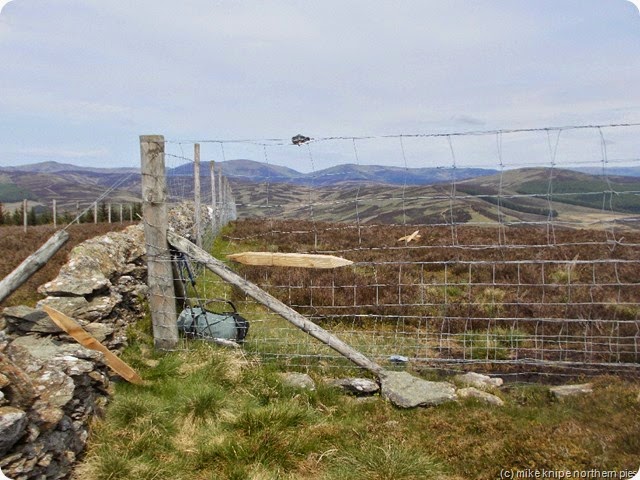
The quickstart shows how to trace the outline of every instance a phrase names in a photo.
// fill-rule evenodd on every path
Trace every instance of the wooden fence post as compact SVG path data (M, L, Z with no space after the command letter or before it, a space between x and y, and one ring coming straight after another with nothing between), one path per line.
M194 216L195 242L198 247L202 247L201 226L201 220L200 216L201 202L200 173L200 144L196 143L194 145Z
M97 202L98 201L94 202L94 224L97 224L98 222L98 206Z
M178 343L177 319L171 258L168 247L167 238L167 207L166 202L167 192L165 172L164 137L160 135L140 135L143 214L147 262L148 268L149 304L152 317L154 341L155 348L161 350L172 350L176 348Z
M53 202L52 206L53 214L53 224L55 230L57 227L57 210L56 199L54 198L52 202Z
M111 211L112 207L111 203L108 203L107 208L108 206L108 223L111 224L112 222L112 213Z
M210 169L211 191L211 197L212 219L212 225L215 232L218 227L218 211L216 195L216 188L215 167L215 163L212 159L210 162Z
M28 210L27 212L28 204L27 199L23 199L23 228L25 233L27 232L28 218Z
M133 222L133 204L129 204L129 211L130 221Z

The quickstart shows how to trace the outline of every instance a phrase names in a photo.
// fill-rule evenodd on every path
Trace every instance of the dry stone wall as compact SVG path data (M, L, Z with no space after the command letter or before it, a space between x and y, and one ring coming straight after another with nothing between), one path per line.
M13 480L69 479L75 461L83 452L87 441L90 421L93 416L101 414L108 400L112 382L117 379L106 366L102 354L82 347L55 325L41 307L49 305L76 319L91 334L113 351L121 350L126 345L126 328L143 316L147 288L144 234L142 225L134 225L121 232L112 232L77 245L55 279L39 287L39 291L47 296L33 308L22 306L5 308L0 319L0 470ZM183 204L169 211L170 228L185 236L193 232L193 204ZM201 214L211 219L206 208Z

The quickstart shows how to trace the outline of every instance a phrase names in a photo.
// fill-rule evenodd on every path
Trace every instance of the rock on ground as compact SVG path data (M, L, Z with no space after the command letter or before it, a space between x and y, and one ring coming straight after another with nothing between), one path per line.
M333 380L329 383L333 386L338 387L348 392L357 396L363 396L372 395L376 393L380 390L380 386L375 381L364 378L343 378Z
M486 375L480 374L473 372L469 372L464 374L455 376L454 380L466 386L470 387L474 387L482 390L499 387L503 385L503 379L496 377L493 378Z
M549 388L551 392L556 398L561 399L572 396L584 394L589 394L593 392L592 383L587 383L585 384L564 385Z
M301 373L289 372L287 373L281 373L280 376L281 379L284 384L294 388L299 388L303 389L312 390L312 391L316 389L316 385L312 378L307 374Z
M382 397L388 400L396 406L403 408L411 408L419 406L435 406L450 401L456 400L455 388L451 383L445 382L437 382L427 381L416 377L406 372L401 372L385 371L380 375L381 385L381 393Z
M484 402L491 405L500 406L504 406L504 401L497 396L476 388L474 387L468 387L457 390L458 397L463 398L475 398Z

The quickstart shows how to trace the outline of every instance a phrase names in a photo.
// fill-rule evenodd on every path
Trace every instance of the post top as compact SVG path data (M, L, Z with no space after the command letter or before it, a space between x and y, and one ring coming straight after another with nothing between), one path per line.
M143 142L164 142L164 136L162 135L140 135L140 141Z

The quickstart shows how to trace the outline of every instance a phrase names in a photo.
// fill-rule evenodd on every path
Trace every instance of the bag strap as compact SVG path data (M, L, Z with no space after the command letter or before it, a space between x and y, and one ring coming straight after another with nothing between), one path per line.
M214 299L207 300L204 305L209 305L210 303L217 302L226 303L230 305L233 311L232 313L237 313L237 310L234 304L230 301L225 299L219 298L212 298Z

